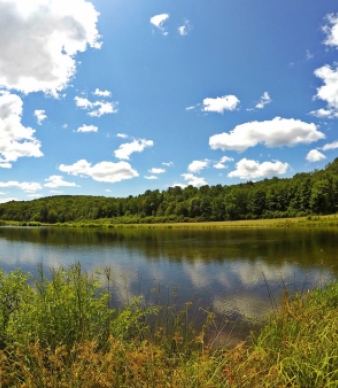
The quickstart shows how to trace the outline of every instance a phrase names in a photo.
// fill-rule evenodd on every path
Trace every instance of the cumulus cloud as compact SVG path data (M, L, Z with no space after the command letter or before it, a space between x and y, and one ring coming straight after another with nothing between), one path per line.
M188 33L191 29L190 23L189 20L185 20L184 24L182 26L178 27L178 31L181 36L184 36L188 34Z
M22 110L23 103L20 97L16 95L8 93L0 94L0 167L5 168L11 168L11 162L15 162L19 157L40 157L44 154L40 151L41 143L34 136L35 130L29 127L24 127L21 122Z
M95 95L102 97L111 97L111 92L107 90L102 91L99 89L97 87L93 93Z
M131 142L121 144L119 148L116 150L114 152L115 157L119 159L129 160L130 159L130 155L135 152L140 152L144 151L144 149L148 147L152 147L154 143L152 140L140 139L139 140L135 140Z
M161 174L166 172L166 170L161 168L153 168L147 171L151 172L149 173L156 174Z
M0 84L9 89L15 89L25 93L42 91L56 96L61 90L65 88L76 71L76 63L74 56L79 52L84 52L88 46L95 48L100 48L99 36L96 26L99 15L92 3L84 0L74 0L67 2L56 0L43 1L31 0L20 1L14 0L0 0L0 34L1 38L0 45Z
M314 74L323 81L324 85L318 88L317 89L317 95L313 98L322 100L327 103L327 109L320 109L309 113L318 117L337 118L338 116L338 67L333 68L328 65L322 67L315 70Z
M156 27L158 29L165 35L168 33L164 31L166 30L165 29L163 25L168 19L169 18L169 14L165 14L165 13L163 14L159 14L154 16L150 18L150 23Z
M228 177L232 178L237 177L241 179L254 179L272 176L280 175L286 173L289 167L288 163L283 163L279 161L271 162L266 162L260 163L256 161L244 158L237 163L236 164L236 169L228 174Z
M299 120L276 117L273 120L260 122L256 121L243 124L237 126L229 133L223 133L214 135L209 138L209 144L212 149L233 150L240 152L261 143L268 147L276 147L287 146L289 147L304 143L311 143L326 137L322 132L318 131L316 125L312 123L306 123Z
M230 111L232 111L236 109L240 102L240 101L236 96L232 95L225 95L225 96L214 98L205 98L203 101L203 106L202 111L207 112L214 112L223 114L225 110Z
M45 120L47 117L46 113L45 115L45 110L35 110L34 112L35 118L36 116L37 122L40 126L41 125L44 119Z
M186 184L178 183L175 183L169 187L179 187L183 189L187 187L187 185Z
M268 92L264 92L264 94L263 94L259 103L257 103L255 107L258 109L263 109L267 104L271 103L272 100L271 99Z
M83 125L77 129L77 132L96 132L98 131L98 127L93 125L84 125L86 124Z
M120 162L116 163L103 161L93 165L85 160L83 159L78 161L72 165L61 164L58 169L63 172L67 173L71 175L85 177L91 177L93 180L101 182L114 183L124 180L133 178L139 176L138 172L133 169L129 163L125 162Z
M183 176L182 177L187 181L188 185L196 186L197 187L207 185L207 183L204 178L200 177L198 177L190 173L185 173L181 175Z
M145 179L150 180L156 180L159 178L157 176L153 175L149 176L144 176Z
M189 171L193 173L198 173L209 165L210 161L207 159L199 161L200 160L195 160L189 164L188 168L188 172Z
M0 182L0 187L14 188L18 188L25 192L29 192L29 193L37 191L42 189L42 187L40 183L34 182L24 182L12 181L8 181L6 182Z
M331 143L325 144L321 149L324 151L330 150L338 148L338 140L335 141Z
M326 16L326 19L327 23L323 28L323 30L326 34L326 38L324 42L324 44L332 47L338 47L338 14L334 15L335 14L330 14Z
M51 188L64 187L81 187L76 184L77 183L65 181L62 176L58 175L53 175L48 178L45 179L46 183L42 186Z
M128 138L128 135L123 133L118 133L117 132L116 137L123 138Z
M326 156L320 152L316 149L312 149L314 150L309 151L307 155L306 156L306 160L310 162L317 162L326 159Z
M81 108L82 109L89 110L88 115L92 117L100 117L105 114L110 114L117 113L116 102L98 101L92 102L86 98L78 97L76 96L74 99L77 107Z
M231 161L235 160L234 159L230 157L224 156L217 162L212 166L216 169L225 169L229 167L224 164L225 163Z
M228 168L225 164L218 162L216 163L212 166L216 169L224 169Z

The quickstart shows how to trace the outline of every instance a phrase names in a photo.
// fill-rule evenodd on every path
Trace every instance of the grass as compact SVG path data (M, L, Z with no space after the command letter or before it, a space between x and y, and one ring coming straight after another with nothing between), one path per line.
M32 221L23 222L17 221L1 221L2 225L21 226L47 226L70 227L90 227L94 228L98 227L117 228L143 228L182 229L194 228L195 229L213 229L236 228L280 228L303 227L312 227L329 228L338 226L338 217L335 213L331 215L315 215L304 217L266 219L223 221L193 222L178 222L156 223L130 223L126 224L122 223L115 223L115 220L106 218L93 220L91 219L71 222L51 224Z
M7 274L0 270L0 388L72 387L86 388L117 387L192 387L211 388L268 387L338 387L338 283L332 283L325 288L291 298L285 293L281 308L270 316L269 320L257 335L231 349L217 349L206 341L208 331L214 320L214 313L204 310L204 322L197 328L190 322L191 302L187 302L180 311L169 305L165 308L157 306L146 306L139 297L120 310L112 309L110 297L107 291L111 287L109 270L104 270L105 284L99 283L99 272L92 275L83 272L80 265L76 264L68 269L52 270L47 275L41 266L38 277L34 278L17 270Z

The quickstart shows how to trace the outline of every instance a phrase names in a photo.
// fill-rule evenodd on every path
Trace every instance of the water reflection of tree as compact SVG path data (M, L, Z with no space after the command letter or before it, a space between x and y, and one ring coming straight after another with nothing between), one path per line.
M101 246L123 247L131 252L142 251L147 260L154 261L164 259L176 262L191 262L197 259L207 263L243 260L253 263L260 262L282 266L285 262L295 264L305 269L321 266L332 267L333 272L337 271L336 264L336 250L337 232L332 230L286 229L271 229L267 230L257 229L197 230L141 228L68 228L46 227L1 227L0 232L0 237L10 241L24 241L39 244L65 247L80 246L103 247Z

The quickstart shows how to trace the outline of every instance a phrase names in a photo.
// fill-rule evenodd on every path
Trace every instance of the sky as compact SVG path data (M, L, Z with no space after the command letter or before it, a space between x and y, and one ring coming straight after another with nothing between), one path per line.
M0 202L28 200L53 195L98 195L118 197L141 194L148 190L165 190L173 186L229 185L275 177L288 178L298 173L321 169L337 157L338 143L337 127L338 117L338 4L336 0L193 0L67 0L0 0Z

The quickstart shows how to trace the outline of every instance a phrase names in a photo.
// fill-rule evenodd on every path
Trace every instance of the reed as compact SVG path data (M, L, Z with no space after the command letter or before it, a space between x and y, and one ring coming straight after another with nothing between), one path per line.
M231 349L215 349L207 340L208 328L214 324L214 314L210 311L202 311L190 301L179 310L169 300L166 306L156 306L137 298L121 309L114 309L110 294L112 276L107 268L103 272L106 278L105 284L99 283L99 273L86 274L78 263L68 269L50 270L47 274L41 265L35 278L18 270L8 273L0 270L0 387L79 387L83 388L118 387L183 387L219 388L260 387L334 387L338 385L338 320L337 316L338 298L338 283L333 283L324 288L290 298L285 291L282 306L272 314L259 334ZM199 328L192 324L197 313L204 314L204 320Z

